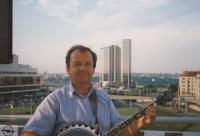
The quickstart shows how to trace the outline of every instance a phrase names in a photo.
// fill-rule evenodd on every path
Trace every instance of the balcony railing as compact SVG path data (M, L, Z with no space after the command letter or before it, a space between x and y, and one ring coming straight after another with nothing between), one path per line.
M139 131L138 136L200 136L200 130L199 132L187 131L188 130L182 131L175 131L157 130L140 130L140 133ZM154 123L183 123L187 124L192 123L196 123L200 124L200 118L196 117L172 117L158 116L155 121ZM8 124L0 125L0 130L8 130L6 131L12 130L13 134L14 132L16 136L20 136L20 134L22 131L24 126L18 125L10 125L10 122L8 126ZM21 115L0 115L0 123L1 121L1 120L14 121L24 120L24 119L28 120L31 116L32 115L25 115L27 116ZM2 132L3 134L3 131L0 131L0 136Z

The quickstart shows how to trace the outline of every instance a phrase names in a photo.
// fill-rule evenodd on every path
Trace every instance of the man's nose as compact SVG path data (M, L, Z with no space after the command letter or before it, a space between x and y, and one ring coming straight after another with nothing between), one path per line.
M88 68L84 65L81 65L80 68L80 70L86 70Z

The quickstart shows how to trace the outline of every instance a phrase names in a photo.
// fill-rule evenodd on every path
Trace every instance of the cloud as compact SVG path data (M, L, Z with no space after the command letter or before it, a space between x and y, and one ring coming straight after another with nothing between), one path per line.
M75 15L78 14L78 11L80 4L79 0L38 0L38 4L37 8L43 12L50 16L53 16L61 19L62 20L63 20L69 23L74 23L75 19Z
M142 20L146 13L155 8L167 4L167 0L124 0L101 0L93 1L87 0L89 1L83 0L38 0L38 4L37 8L48 15L56 17L73 25L78 28L99 28L118 27Z

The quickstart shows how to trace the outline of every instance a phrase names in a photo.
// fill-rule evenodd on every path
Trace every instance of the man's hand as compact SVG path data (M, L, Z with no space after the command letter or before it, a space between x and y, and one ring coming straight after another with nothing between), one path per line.
M37 133L28 131L23 131L25 132L22 132L21 136L39 136Z
M145 125L151 123L155 120L156 116L156 106L154 105L152 105L148 107L146 113L147 114L143 116L139 119L138 120L136 124L138 129L139 129Z
M150 106L147 108L146 115L143 116L137 120L134 124L127 128L127 130L121 133L120 136L132 136L136 134L139 130L141 128L145 125L151 123L155 120L156 116L156 106L152 105L153 106Z

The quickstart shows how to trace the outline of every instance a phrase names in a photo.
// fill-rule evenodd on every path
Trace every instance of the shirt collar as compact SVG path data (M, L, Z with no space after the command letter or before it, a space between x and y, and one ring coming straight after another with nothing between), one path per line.
M75 96L84 97L86 96L84 96L80 95L73 86L70 80L69 87L69 94L70 98ZM89 91L86 97L87 97L91 95L94 90L95 92L95 89L93 85L91 84Z

